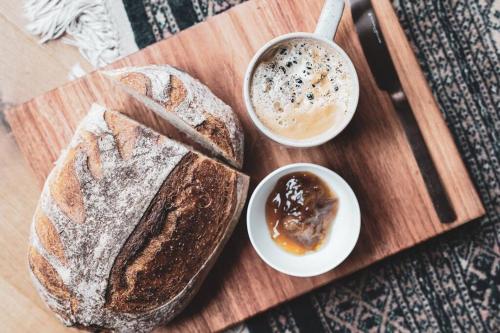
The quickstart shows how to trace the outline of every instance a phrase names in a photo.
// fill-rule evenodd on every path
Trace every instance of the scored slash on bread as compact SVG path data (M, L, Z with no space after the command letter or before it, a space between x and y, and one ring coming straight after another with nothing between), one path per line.
M62 153L46 182L33 219L28 260L35 287L47 304L66 325L95 330L110 329L122 332L148 331L158 324L167 322L180 312L194 295L235 227L245 202L248 186L248 177L231 168L191 150L187 147L165 137L119 113L93 105L87 116L81 122L67 149Z
M190 138L237 168L241 168L243 163L243 151L244 147L243 132L240 122L233 110L215 95L202 83L182 71L167 65L151 65L142 67L130 67L101 72L116 81L125 91L177 128L190 136Z

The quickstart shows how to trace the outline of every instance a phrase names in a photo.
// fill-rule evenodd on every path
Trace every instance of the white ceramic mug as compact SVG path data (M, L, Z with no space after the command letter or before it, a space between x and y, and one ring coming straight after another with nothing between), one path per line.
M348 124L351 120L355 112L357 106L359 95L359 86L357 74L351 60L341 47L332 41L341 18L344 6L344 0L326 0L323 7L316 29L314 33L300 32L285 34L277 37L270 41L260 48L248 65L244 79L243 94L247 110L252 120L258 129L268 137L277 142L292 147L310 147L320 145L332 139L340 133ZM311 138L296 140L281 136L273 132L261 122L253 107L250 96L250 87L252 78L256 65L258 65L262 56L269 50L279 44L293 39L309 39L313 41L322 43L334 50L343 57L352 78L352 89L348 105L348 109L341 121L319 135Z

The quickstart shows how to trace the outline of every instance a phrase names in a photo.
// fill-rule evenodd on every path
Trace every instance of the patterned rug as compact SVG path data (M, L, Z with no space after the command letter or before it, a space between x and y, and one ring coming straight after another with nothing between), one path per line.
M487 211L487 217L382 262L365 270L271 310L231 330L237 332L380 332L500 332L500 326L500 136L500 0L399 0L394 3L397 13L417 56L480 194ZM235 0L123 0L121 19L132 29L135 45L131 47L113 46L119 50L103 61L112 60L135 48L142 48L190 26L243 1Z

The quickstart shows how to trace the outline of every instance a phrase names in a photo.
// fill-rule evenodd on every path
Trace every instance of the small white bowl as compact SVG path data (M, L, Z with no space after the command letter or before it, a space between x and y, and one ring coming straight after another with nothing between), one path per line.
M315 164L305 163L298 163L284 166L272 172L261 181L254 191L249 202L247 213L247 227L250 240L257 253L268 265L281 272L292 276L307 277L319 275L331 270L344 261L352 251L357 241L360 232L361 218L359 205L356 197L350 186L336 173L324 167ZM323 245L316 251L300 255L295 255L284 250L272 239L266 222L265 211L266 200L279 179L288 173L304 171L313 173L322 179L333 191L339 199L339 206L337 214L331 225Z

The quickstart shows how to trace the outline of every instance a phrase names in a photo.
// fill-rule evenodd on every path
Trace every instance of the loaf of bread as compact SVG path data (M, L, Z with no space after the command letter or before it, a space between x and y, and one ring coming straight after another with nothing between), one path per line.
M125 91L180 130L189 135L191 139L198 143L215 155L220 157L237 168L241 168L243 161L243 133L240 122L231 108L218 98L203 84L182 71L167 65L151 65L143 67L131 67L110 71L103 72L103 74L115 80Z
M118 113L94 105L77 129L69 145L57 161L46 182L33 220L29 252L29 266L35 286L47 304L66 325L93 330L114 330L122 332L135 332L148 331L158 324L167 322L180 312L196 292L237 223L246 198L248 177L159 134Z

